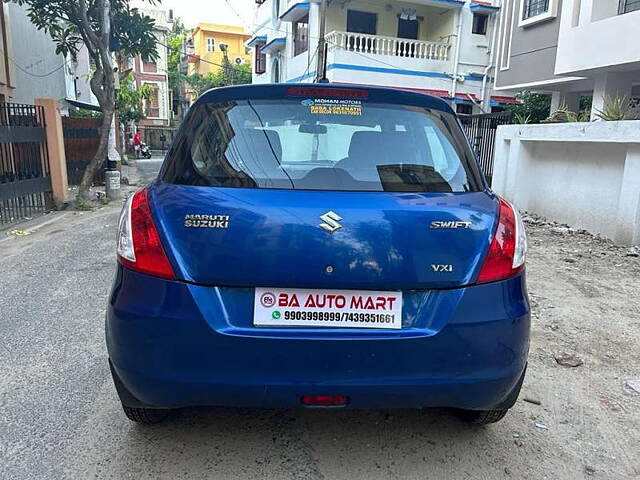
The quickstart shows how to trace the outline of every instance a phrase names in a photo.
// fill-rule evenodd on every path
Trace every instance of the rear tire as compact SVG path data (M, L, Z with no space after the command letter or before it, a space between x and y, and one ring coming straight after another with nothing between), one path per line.
M154 425L159 423L166 419L171 410L165 409L134 408L122 405L124 412L128 419L134 422L146 425Z
M486 425L498 422L503 419L509 410L507 409L495 409L493 410L457 410L456 412L459 418L465 422L476 425Z

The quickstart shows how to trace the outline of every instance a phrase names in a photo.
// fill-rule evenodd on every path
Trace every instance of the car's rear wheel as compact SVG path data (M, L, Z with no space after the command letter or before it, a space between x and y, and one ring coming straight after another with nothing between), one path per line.
M457 416L465 422L477 425L486 425L498 422L504 418L508 411L508 409L496 409L492 410L456 410Z
M152 425L157 424L166 419L171 410L165 409L134 408L122 405L125 414L131 421L146 425Z

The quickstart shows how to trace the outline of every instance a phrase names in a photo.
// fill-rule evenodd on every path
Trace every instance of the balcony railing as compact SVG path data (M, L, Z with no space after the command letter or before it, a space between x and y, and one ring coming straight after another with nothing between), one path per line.
M447 61L449 57L450 44L439 42L433 42L375 35L337 31L333 31L327 35L326 39L329 50L346 50L364 54L383 55L412 58L434 60Z

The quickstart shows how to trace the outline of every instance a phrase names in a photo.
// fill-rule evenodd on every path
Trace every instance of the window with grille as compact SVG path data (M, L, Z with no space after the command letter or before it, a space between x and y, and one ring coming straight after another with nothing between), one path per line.
M473 20L472 33L475 34L485 35L487 32L488 16L485 14L473 13Z
M215 52L215 38L212 37L208 37L207 40L207 51L210 52Z
M549 0L524 0L523 16L522 20L525 20L549 12Z
M618 11L619 14L623 14L638 10L640 10L640 0L620 0Z
M309 19L307 15L305 17L299 20L293 25L294 45L294 56L296 56L307 51L309 43L308 34L309 27L308 26Z
M457 104L456 107L456 113L461 114L471 115L473 113L473 109L472 105L468 104Z
M154 84L146 83L151 89L151 93L150 97L146 102L146 116L150 118L160 118L160 108L159 89L158 85Z
M266 72L266 64L267 58L266 54L261 51L265 43L258 43L255 48L255 74L262 74Z

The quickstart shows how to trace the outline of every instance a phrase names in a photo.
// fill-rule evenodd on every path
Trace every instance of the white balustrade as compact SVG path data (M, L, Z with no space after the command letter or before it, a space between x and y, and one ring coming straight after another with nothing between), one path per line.
M446 61L449 57L450 44L446 43L425 41L349 32L333 31L326 36L329 50L346 50L364 54L385 55L421 59Z

